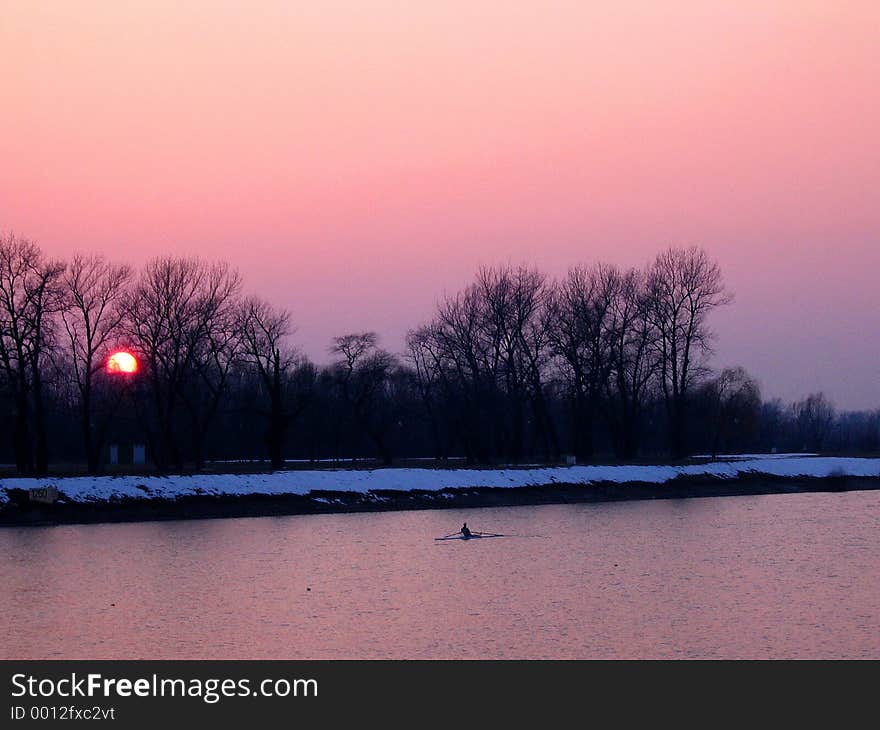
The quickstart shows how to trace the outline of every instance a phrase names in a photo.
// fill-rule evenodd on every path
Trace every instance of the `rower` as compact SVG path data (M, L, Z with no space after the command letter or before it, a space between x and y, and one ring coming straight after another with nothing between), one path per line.
M471 536L471 532L468 527L466 522L465 522L462 527L460 531L463 536L465 537L469 537Z

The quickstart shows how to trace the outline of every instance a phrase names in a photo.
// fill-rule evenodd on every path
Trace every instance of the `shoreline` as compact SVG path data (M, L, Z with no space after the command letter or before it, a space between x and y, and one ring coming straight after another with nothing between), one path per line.
M306 494L285 493L215 494L186 494L175 498L115 497L106 500L84 501L60 501L52 505L29 502L24 490L6 489L12 498L0 507L0 527L40 526L227 518L260 517L434 509L452 509L648 500L879 490L880 476L781 476L759 473L743 473L734 478L682 476L660 483L637 481L629 482L553 483L511 487L460 487L437 490L371 490L367 492L313 490Z

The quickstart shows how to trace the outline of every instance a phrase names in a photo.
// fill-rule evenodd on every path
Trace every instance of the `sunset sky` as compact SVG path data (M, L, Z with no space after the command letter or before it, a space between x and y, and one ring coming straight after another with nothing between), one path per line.
M759 378L766 396L794 398L822 388L842 407L880 407L880 4L875 0L570 0L348 0L231 2L227 0L4 0L0 6L0 229L31 237L53 256L93 250L136 263L166 253L225 259L240 267L248 288L292 309L300 343L311 357L323 362L331 335L375 329L390 349L401 349L404 331L427 318L439 296L467 284L479 264L533 262L555 276L574 263L603 259L622 265L642 265L667 244L702 245L719 260L737 301L716 317L718 366L741 364Z

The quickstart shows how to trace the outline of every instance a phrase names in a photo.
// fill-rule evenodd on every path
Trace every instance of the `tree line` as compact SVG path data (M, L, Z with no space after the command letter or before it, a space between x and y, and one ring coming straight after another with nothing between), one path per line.
M227 264L175 257L155 258L139 270L95 256L77 255L67 262L48 259L33 241L10 233L0 237L0 395L5 413L0 447L20 473L45 473L51 463L84 464L90 473L100 472L109 442L143 441L152 464L161 471L205 468L207 461L267 459L273 468L282 468L287 458L309 461L372 458L387 464L405 458L462 459L473 464L555 462L570 454L582 463L601 458L681 458L697 451L713 454L753 449L877 451L880 413L838 413L821 393L793 405L763 401L757 382L742 367L713 372L709 363L713 334L708 321L713 310L732 301L718 265L700 248L668 248L644 269L624 269L601 263L573 267L561 280L550 280L534 267L482 267L469 287L440 301L431 320L409 332L404 353L388 352L373 332L349 333L330 340L328 364L314 364L294 347L291 313L244 291L240 274ZM133 352L141 366L131 375L106 372L107 356L118 348Z

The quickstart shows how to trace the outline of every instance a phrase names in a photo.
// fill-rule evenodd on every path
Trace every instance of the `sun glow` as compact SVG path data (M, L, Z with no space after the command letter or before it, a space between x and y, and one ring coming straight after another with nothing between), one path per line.
M138 368L138 361L130 352L124 351L119 351L112 354L108 359L106 369L109 374L132 374L137 372Z

